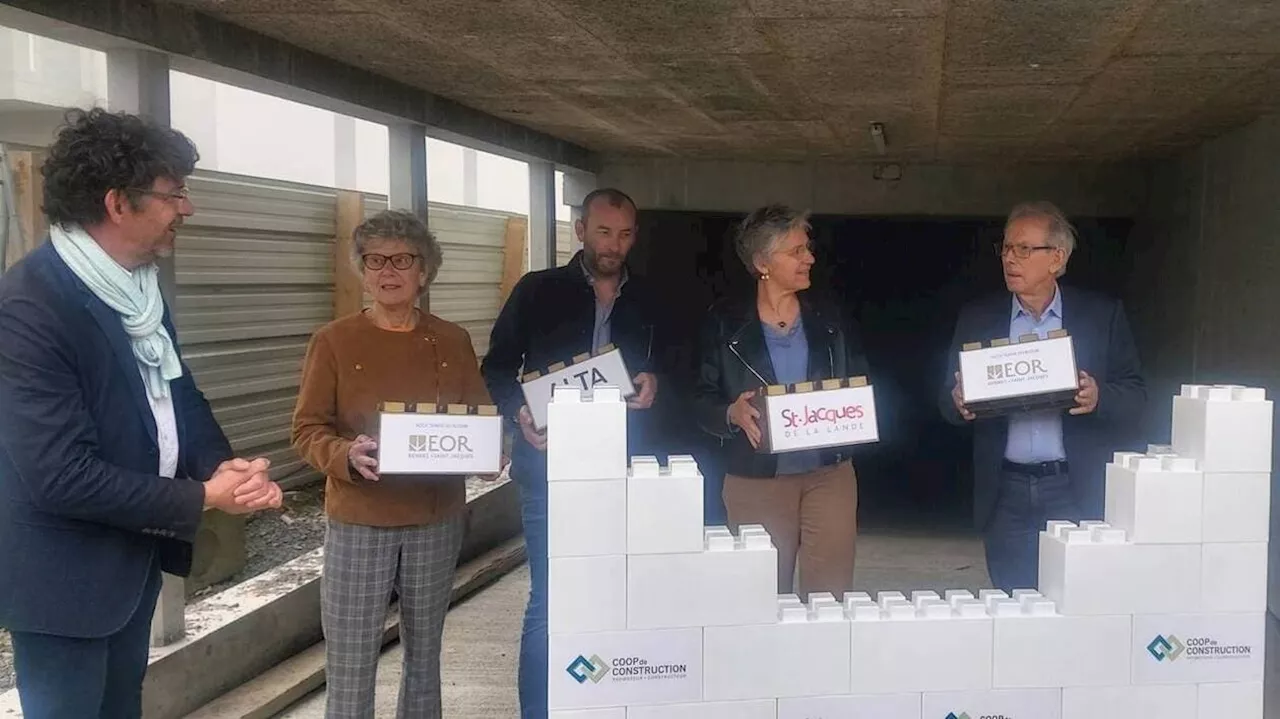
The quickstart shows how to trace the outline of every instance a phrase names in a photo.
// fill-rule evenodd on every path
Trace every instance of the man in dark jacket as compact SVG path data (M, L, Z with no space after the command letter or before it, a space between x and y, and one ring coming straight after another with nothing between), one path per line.
M1121 302L1058 282L1076 243L1074 230L1059 210L1049 203L1026 203L1011 211L999 250L1008 291L964 306L958 319L949 358L950 374L939 399L942 416L957 426L974 420L975 522L984 535L989 573L995 586L1007 590L1038 586L1038 534L1049 520L1077 521L1103 518L1105 465L1114 452L1134 445L1147 394L1139 359ZM1081 383L1074 408L1019 414L1003 418L976 421L961 400L958 354L964 343L1036 333L1042 337L1060 328L1071 335Z
M266 460L232 459L232 450L180 356L178 340L158 289L156 259L172 253L177 227L194 211L182 182L196 164L196 150L183 135L133 116L96 110L75 113L52 147L44 167L44 209L50 221L50 239L0 278L0 573L0 625L11 631L20 702L26 719L77 717L140 717L151 621L164 573L189 574L194 538L206 508L238 513L280 505L280 489L266 478Z
M521 716L526 719L547 717L547 520L546 433L536 429L519 384L519 376L612 344L619 348L636 386L636 394L628 403L628 454L658 454L656 418L651 411L657 392L654 306L642 279L629 273L626 260L636 238L636 205L627 195L615 189L600 189L587 195L575 231L583 247L565 266L526 274L516 285L493 327L489 349L481 368L490 393L503 415L519 429L512 455L511 474L522 494L522 514L532 585L523 628L519 674Z

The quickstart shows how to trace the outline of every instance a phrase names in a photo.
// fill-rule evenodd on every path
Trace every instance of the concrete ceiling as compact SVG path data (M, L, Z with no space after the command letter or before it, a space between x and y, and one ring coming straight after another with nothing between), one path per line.
M1275 0L161 0L179 4L604 153L744 159L809 159L941 161L1093 160L1166 155L1280 108L1280 3ZM887 154L878 154L868 131L872 122L884 123Z

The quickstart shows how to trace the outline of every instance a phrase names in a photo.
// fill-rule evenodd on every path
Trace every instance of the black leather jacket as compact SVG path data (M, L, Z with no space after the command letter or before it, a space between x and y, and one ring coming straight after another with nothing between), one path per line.
M777 384L753 294L748 300L724 300L712 305L702 331L700 354L700 373L695 395L699 425L702 430L720 439L726 453L726 471L736 476L766 478L776 477L777 456L755 451L742 431L727 422L727 408L742 392L761 389L762 384ZM815 300L801 293L801 314L809 350L808 381L869 375L869 366L855 322L832 303ZM850 458L850 447L824 450L822 460L825 466Z

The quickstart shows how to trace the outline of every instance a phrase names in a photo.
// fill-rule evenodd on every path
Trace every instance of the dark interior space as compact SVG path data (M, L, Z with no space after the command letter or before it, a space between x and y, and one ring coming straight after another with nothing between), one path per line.
M817 259L812 292L824 293L842 303L858 321L868 353L880 421L881 442L863 449L856 467L859 478L859 518L862 526L970 526L971 480L969 432L943 422L936 407L956 316L962 303L986 293L1004 291L995 247L1002 237L1004 218L814 216L811 221ZM640 238L632 256L636 271L648 277L660 289L661 314L672 341L668 361L673 370L662 404L672 452L694 453L707 474L709 486L717 487L723 470L717 461L718 441L697 429L688 405L698 371L697 342L705 309L718 297L751 292L753 283L733 251L732 240L741 214L669 211L640 212ZM1128 272L1126 246L1132 225L1131 219L1076 218L1079 241L1063 282L1119 295ZM718 521L714 509L708 510L708 521Z

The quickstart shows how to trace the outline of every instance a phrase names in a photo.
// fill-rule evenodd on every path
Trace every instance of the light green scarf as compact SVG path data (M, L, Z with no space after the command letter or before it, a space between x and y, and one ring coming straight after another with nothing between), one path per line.
M109 256L93 238L78 225L67 224L50 227L50 240L59 255L78 278L82 280L97 297L119 314L142 372L144 383L152 398L163 398L169 395L169 382L182 376L182 366L172 340L163 323L164 306L158 279L158 268L153 264L148 264L129 272Z

